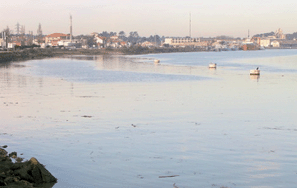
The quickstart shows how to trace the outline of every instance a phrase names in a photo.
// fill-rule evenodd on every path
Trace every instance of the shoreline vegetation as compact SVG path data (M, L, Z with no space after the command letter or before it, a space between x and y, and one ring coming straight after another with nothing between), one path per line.
M10 51L4 51L0 52L0 63L15 61L20 61L36 59L41 59L55 57L60 57L66 55L135 55L139 54L162 53L185 52L191 52L206 51L205 49L199 48L157 48L137 47L129 47L131 48L111 49L113 48L97 49L71 49L49 48L44 48L46 49L38 48L31 48L14 50Z
M20 49L5 51L0 51L0 63L4 63L11 62L31 60L36 59L40 59L56 57L61 57L67 55L67 56L72 55L138 55L143 54L162 53L166 53L189 52L203 52L216 51L214 50L209 50L205 48L184 47L176 48L172 47L162 48L152 48L137 46L132 46L134 47L114 49L113 48L95 49L84 49L50 48L30 48ZM254 48L247 46L248 47L238 50L261 50L258 48ZM272 48L275 49L280 49L278 48Z
M39 163L37 159L33 157L28 161L22 162L23 158L17 156L17 152L8 153L4 148L8 147L6 145L0 147L0 187L15 188L19 187L26 188L40 187L47 188L52 188L57 181L57 180L45 167L45 166Z

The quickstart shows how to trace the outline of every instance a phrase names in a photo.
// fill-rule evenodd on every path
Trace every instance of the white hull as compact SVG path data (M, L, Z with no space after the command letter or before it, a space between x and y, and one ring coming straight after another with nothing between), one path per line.
M161 61L157 59L155 60L154 61L155 64L159 64L160 62Z
M209 66L209 68L216 68L216 63L210 63Z

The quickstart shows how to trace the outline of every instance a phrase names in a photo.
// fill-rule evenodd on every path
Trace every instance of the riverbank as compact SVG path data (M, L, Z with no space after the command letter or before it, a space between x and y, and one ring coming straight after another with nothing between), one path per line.
M223 50L216 50L203 48L183 47L172 47L156 48L152 48L137 46L126 48L120 48L116 49L112 48L96 49L76 49L48 48L44 49L40 48L31 48L19 50L7 51L0 51L0 63L15 61L22 61L34 59L41 59L55 57L61 57L67 55L67 56L72 55L137 55L165 53L193 52L217 51L225 51ZM241 50L246 50L251 51L256 50L260 50L260 48L253 48L247 45ZM267 48L270 49L280 49L278 48ZM286 49L291 49L290 47Z
M49 57L53 57L54 55L53 51L49 49L27 49L23 50L9 51L4 51L0 53L0 63L15 61L19 61L35 59L41 59Z
M50 48L44 49L38 48L34 49L30 48L31 49L26 49L10 51L4 51L0 52L0 63L15 61L21 61L35 59L41 59L55 57L60 57L66 55L133 55L140 54L163 53L186 52L192 52L205 51L205 49L199 48L150 48L137 46L137 47L124 48L118 49L107 48L103 49L70 49Z

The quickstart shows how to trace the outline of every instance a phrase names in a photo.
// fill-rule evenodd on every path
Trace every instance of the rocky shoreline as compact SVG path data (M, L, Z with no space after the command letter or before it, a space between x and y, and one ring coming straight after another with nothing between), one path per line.
M57 181L57 179L40 163L39 163L37 159L33 157L28 161L21 162L24 159L17 156L17 152L8 153L4 148L8 147L3 145L0 149L0 187L13 188L20 188L18 187L27 188L39 187L48 188L52 188Z

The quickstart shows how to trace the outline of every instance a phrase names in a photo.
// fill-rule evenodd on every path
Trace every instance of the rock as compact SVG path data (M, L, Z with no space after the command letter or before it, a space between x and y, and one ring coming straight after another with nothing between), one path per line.
M9 158L10 157L15 159L17 156L17 152L12 152L9 154Z
M53 187L57 180L42 164L38 162L37 158L32 157L29 161L21 162L22 158L17 157L17 153L15 152L10 153L7 157L7 151L3 149L0 149L0 187L4 186L7 188L15 188L19 187L26 188L30 188L34 186L49 188ZM17 162L19 159L19 162L13 163L11 158L16 158Z
M21 162L23 161L23 158L19 157L18 158L17 156L16 161L20 163Z
M4 179L4 183L7 185L12 183L20 181L19 180L19 178L11 176L9 176Z
M5 150L0 148L0 157L6 157L8 152Z
M21 180L10 184L4 187L7 188L33 188L33 184L23 180Z
M30 160L31 164L34 165L38 165L39 163L36 158L32 157Z
M29 163L28 165L28 161L26 165L25 163L20 169L14 171L15 175L20 177L23 180L25 180L29 182L33 183L34 181L33 177L29 174L31 170L31 167Z
M43 165L38 162L36 158L32 157L30 160L30 162L33 168L32 170L32 174L35 183L48 183L57 182L57 180Z

